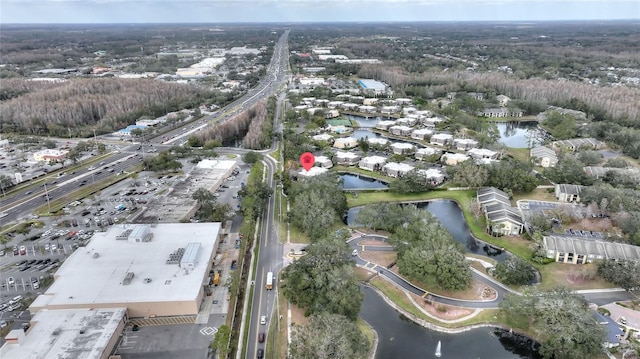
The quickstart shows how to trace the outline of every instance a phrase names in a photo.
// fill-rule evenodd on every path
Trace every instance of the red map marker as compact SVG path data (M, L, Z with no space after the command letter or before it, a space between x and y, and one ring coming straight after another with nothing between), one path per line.
M309 152L304 152L300 157L300 162L303 168L307 171L313 166L315 162L315 158L313 154Z

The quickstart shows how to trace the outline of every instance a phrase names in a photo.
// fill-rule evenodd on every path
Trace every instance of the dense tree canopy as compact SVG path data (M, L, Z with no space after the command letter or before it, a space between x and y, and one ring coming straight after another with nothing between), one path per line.
M508 192L517 193L527 193L532 191L536 188L538 181L532 172L532 165L515 160L503 160L488 166L488 177L484 185L495 187Z
M307 247L306 254L285 269L283 276L285 283L283 290L284 295L293 303L305 309L305 315L313 315L325 312L342 315L352 320L357 318L363 299L363 295L360 291L352 267L353 263L348 253L348 249L344 241L339 238L324 238L324 239Z
M369 344L366 338L362 333L355 322L349 320L343 316L334 314L320 313L320 314L312 316L309 323L301 326L293 327L289 358L293 359L364 359L369 351Z
M544 358L567 359L578 359L594 357L601 352L605 337L605 329L596 320L592 311L583 297L560 287L551 291L539 291L535 289L527 289L522 295L509 293L500 304L500 308L506 313L509 322L513 327L533 331L540 338L541 346L539 351Z
M451 176L453 183L463 187L467 187L476 188L484 185L488 178L488 171L486 167L477 165L471 160L467 160L455 166L449 168L447 172Z
M434 186L431 181L425 176L421 174L416 170L412 170L407 173L403 176L399 178L392 180L389 184L389 191L396 193L410 193L425 192L431 190Z
M441 226L436 218L424 210L421 220L407 223L396 230L389 239L398 251L398 257L397 264L401 274L420 281L435 284L444 289L451 290L459 290L468 288L471 283L471 271L465 259L463 251L456 245L448 231Z
M606 260L598 265L598 274L608 281L627 290L638 288L640 288L640 263L636 261L620 260Z
M512 255L505 260L497 263L495 267L494 275L506 284L517 285L522 285L529 284L535 277L535 268L525 261L516 256Z
M591 185L593 182L593 178L589 177L583 170L584 164L570 154L560 155L560 159L555 167L546 168L543 173L547 178L555 183L561 183L585 185Z
M292 223L299 228L313 240L316 240L326 235L330 229L334 221L345 213L347 209L346 197L342 189L337 176L333 174L318 176L293 183L289 191L292 198L292 205L290 215Z
M392 233L389 240L398 252L397 264L401 274L426 283L431 283L445 289L459 290L467 288L471 282L471 271L465 259L463 251L453 239L450 234L430 212L418 208L414 205L402 205L390 203L380 203L365 206L359 211L356 217L356 224L369 228L385 230Z
M542 124L554 138L560 140L564 139L568 139L576 137L577 133L577 128L576 119L572 115L566 114L562 114L558 112L554 111L547 112L547 114Z

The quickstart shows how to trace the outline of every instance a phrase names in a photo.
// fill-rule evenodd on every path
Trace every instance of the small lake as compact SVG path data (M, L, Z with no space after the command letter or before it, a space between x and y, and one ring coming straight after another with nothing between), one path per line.
M353 131L353 132L350 137L353 137L359 140L359 139L364 138L385 138L381 134L377 133L365 128L361 128Z
M435 358L435 351L438 341L441 341L442 358L469 359L541 359L532 341L526 338L510 334L503 330L491 327L483 327L456 334L441 333L419 326L391 308L372 288L362 287L365 298L359 315L371 325L378 335L379 340L375 359L420 358Z
M388 187L385 183L379 180L363 176L352 174L343 174L339 176L343 181L343 189L347 190L364 189L387 189Z
M383 117L377 116L368 117L368 118L360 116L345 114L343 116L351 120L355 120L359 125L359 127L368 128L376 127L374 126L378 123L377 122L383 119Z
M534 146L542 143L542 131L537 128L537 122L533 121L525 121L521 122L513 121L507 122L495 122L496 125L500 133L500 137L499 142L508 147L515 148L529 148L529 141L532 141L531 145Z
M461 211L457 204L453 201L445 200L435 200L435 201L416 203L417 207L430 212L437 217L444 228L452 235L453 239L462 244L468 253L473 253L488 256L496 260L501 261L505 259L510 255L505 252L498 251L477 240L472 236ZM346 221L349 226L355 224L355 216L362 207L355 207L349 209L347 213Z

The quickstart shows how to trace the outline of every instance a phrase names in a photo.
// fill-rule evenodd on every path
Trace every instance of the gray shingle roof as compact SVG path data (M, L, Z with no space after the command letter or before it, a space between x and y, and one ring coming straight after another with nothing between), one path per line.
M554 235L543 237L544 244L547 251L552 251L566 253L570 253L586 255L591 257L600 256L609 259L613 259L640 260L640 247L622 243L612 242L595 239L588 239L581 237Z

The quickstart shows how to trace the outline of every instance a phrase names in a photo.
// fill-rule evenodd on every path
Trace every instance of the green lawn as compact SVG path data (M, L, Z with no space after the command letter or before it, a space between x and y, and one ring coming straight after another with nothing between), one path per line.
M338 173L350 173L360 175L367 177L378 179L386 183L393 179L379 172L375 172L361 169L356 166L349 166L335 165L331 170Z
M432 191L420 193L401 194L386 192L360 192L356 198L351 195L347 195L347 201L350 208L374 203L387 202L403 202L442 199L449 199L454 200L461 204L471 200L475 195L475 191L471 190L467 190L463 191Z
M528 163L529 162L530 154L530 150L527 148L508 148L507 153L519 161L524 163Z

